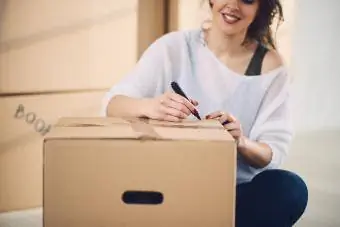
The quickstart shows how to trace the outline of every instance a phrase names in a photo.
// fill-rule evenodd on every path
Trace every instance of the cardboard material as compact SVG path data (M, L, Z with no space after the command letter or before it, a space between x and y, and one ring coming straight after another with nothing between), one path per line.
M52 2L41 0L20 1L8 0L2 7L1 11L0 42L0 93L25 93L55 91L65 91L77 89L98 89L107 88L111 86L130 71L138 59L141 52L159 36L163 33L162 27L164 23L162 4L163 0L154 1L146 0L127 0L123 1L101 0L63 0ZM138 21L141 14L147 21ZM150 24L150 20L160 22ZM145 7L146 3L149 7Z
M142 55L145 50L158 38L163 35L166 31L166 9L167 11L166 4L167 0L139 0L138 15L138 59Z
M17 97L0 97L0 179L0 213L3 212L33 208L42 206L42 172L43 142L44 134L48 136L49 130L49 126L57 122L57 119L63 116L79 117L84 116L98 116L100 111L101 101L105 92L100 92L66 94ZM34 115L36 119L32 123ZM18 108L22 105L21 109Z
M110 226L124 226L128 227L141 226L179 227L190 226L202 227L213 226L234 227L234 217L236 177L236 152L234 140L222 127L219 122L209 120L190 122L184 122L179 124L135 119L96 118L63 118L44 140L44 227L71 226L75 227Z
M211 18L211 12L208 4L208 0L171 0L169 6L169 27L170 31L182 30L189 29L196 29L201 27L204 21Z

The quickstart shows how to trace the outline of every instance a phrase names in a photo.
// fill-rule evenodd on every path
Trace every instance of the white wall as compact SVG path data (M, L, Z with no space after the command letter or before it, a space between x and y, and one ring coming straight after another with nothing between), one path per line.
M296 0L294 22L295 26L292 36L292 52L291 67L294 78L293 84L294 98L295 102L294 107L295 125L297 132L328 129L340 129L340 103L339 99L340 95L340 41L338 40L340 33L340 28L339 24L340 18L340 1L336 0L329 0L325 1L315 0Z

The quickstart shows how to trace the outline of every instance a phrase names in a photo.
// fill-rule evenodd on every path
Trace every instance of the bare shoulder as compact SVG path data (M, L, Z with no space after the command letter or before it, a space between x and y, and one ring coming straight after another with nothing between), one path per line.
M277 51L273 49L269 49L265 56L263 60L262 71L262 73L266 73L276 69L284 65L283 59L282 58L278 51Z

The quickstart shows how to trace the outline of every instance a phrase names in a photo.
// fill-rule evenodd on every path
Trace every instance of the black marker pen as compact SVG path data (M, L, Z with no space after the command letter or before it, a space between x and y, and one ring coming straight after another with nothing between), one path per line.
M178 84L177 82L172 82L171 85L172 88L175 92L176 93L182 96L188 100L190 101L190 100L185 94ZM198 119L201 120L201 118L197 110L195 108L194 112L191 113Z

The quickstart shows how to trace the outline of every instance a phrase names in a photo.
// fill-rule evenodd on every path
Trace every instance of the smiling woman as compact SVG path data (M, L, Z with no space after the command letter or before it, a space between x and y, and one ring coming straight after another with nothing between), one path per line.
M213 14L214 19L213 20L217 22L220 27L222 32L227 35L231 35L239 33L239 34L247 29L251 24L254 20L256 16L259 3L256 1L248 0L242 1L242 3L233 2L232 4L238 4L240 9L241 10L235 10L234 11L235 7L229 8L224 7L223 1L214 0L210 2L210 7L212 8ZM262 14L257 14L260 15Z
M103 116L121 116L144 117L166 121L181 121L188 118L195 119L192 113L196 110L207 119L217 119L234 138L237 143L238 156L237 175L236 226L284 227L291 226L301 217L307 205L308 193L306 185L302 179L294 173L278 169L288 153L293 134L290 104L289 79L288 73L274 44L271 32L271 25L276 16L282 19L282 8L279 0L210 0L209 3L212 14L211 27L172 32L156 40L144 53L134 69L123 79L112 87L104 99ZM177 82L188 97L187 99L173 92L170 85L173 81Z
M213 21L217 21L221 27L221 29L226 35L228 34L232 35L238 33L246 33L246 41L252 41L256 40L264 44L267 44L271 47L275 49L274 38L273 40L271 28L275 16L278 20L278 26L283 20L283 10L280 1L272 0L259 1L257 0L242 0L238 4L239 10L229 10L223 7L223 0L212 0L208 2L213 13Z

